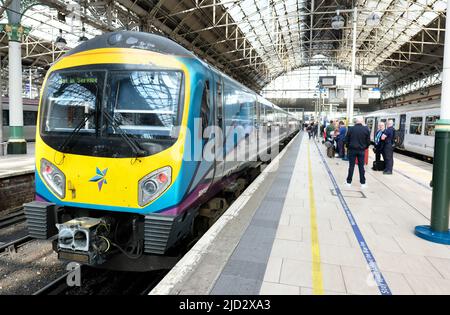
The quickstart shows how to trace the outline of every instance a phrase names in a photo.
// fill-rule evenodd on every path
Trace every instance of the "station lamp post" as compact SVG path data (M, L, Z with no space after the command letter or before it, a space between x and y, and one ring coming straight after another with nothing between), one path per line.
M30 29L21 25L21 19L24 12L31 5L35 3L32 1L22 1L26 4L24 9L21 0L12 0L7 8L8 24L0 24L0 31L5 31L8 37L9 86L8 94L9 98L9 131L10 133L8 141L7 150L8 154L26 154L27 150L23 129L23 113L22 90L22 64L21 43L24 35L28 34Z
M355 83L356 61L356 54L357 20L357 16L358 12L356 6L353 11L352 28L352 52L351 75L350 88L349 95L348 108L347 110L348 126L353 126L354 103L354 93Z
M3 102L2 95L3 91L2 86L2 59L0 55L0 156L2 156L5 154L3 148Z
M317 117L318 117L317 121L318 121L317 131L318 139L319 143L320 141L320 130L322 114L321 101L321 85L319 81L316 86L316 87L318 90L317 97L318 95L317 103L318 113Z
M444 54L442 78L441 106L440 111L440 118L435 125L435 139L433 169L432 181L433 185L431 215L430 225L417 226L415 229L415 234L422 238L433 242L450 245L449 215L450 199L450 17L446 21ZM447 16L450 11L450 1L447 1Z
M345 21L343 17L338 14L342 12L352 13L352 39L351 62L351 74L350 85L348 94L347 99L347 126L353 126L354 108L354 95L355 85L356 63L356 58L357 44L356 46L357 34L358 10L356 6L352 9L338 10L336 16L332 18L331 24L333 29L341 29L345 25ZM379 25L381 18L376 12L372 12L366 20L367 26L372 27L376 27Z

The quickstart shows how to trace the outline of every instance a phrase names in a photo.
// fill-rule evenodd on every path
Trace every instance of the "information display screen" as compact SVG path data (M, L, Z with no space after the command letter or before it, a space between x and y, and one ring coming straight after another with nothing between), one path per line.
M320 83L321 81L321 86L335 86L336 84L336 77L334 76L321 76L319 79Z
M379 76L363 76L363 85L375 86L379 86Z

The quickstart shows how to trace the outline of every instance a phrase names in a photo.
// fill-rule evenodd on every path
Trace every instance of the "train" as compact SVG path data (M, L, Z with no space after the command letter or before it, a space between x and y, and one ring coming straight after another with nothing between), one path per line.
M440 117L440 100L432 100L424 102L397 107L390 108L372 112L364 115L365 122L371 132L371 138L372 142L379 122L386 122L391 119L394 123L394 128L396 131L395 143L396 149L415 153L428 158L433 158L434 150L435 123Z
M81 44L68 52L53 64L46 75L40 99L36 130L36 173L35 178L36 200L24 205L29 233L34 238L51 240L59 259L104 268L139 271L158 269L173 263L177 256L177 247L187 239L205 232L226 209L228 199L214 196L239 193L266 160L260 158L267 152L270 156L280 144L289 141L300 129L301 121L291 114L270 102L210 65L170 39L159 35L139 32L122 31L103 34ZM233 159L242 143L256 147L243 159ZM205 158L204 152L211 152L210 158Z
M38 108L38 99L33 99L23 98L23 119L24 127L23 129L25 140L31 142L35 141L36 127L37 116ZM2 97L3 109L3 138L5 142L9 137L9 97Z

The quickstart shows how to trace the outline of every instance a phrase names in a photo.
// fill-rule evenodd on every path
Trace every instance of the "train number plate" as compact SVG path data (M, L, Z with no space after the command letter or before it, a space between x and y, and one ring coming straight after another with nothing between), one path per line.
M76 253L72 253L63 251L59 251L61 252L58 252L58 259L59 259L76 262L85 263L85 264L89 263L89 256L85 254Z

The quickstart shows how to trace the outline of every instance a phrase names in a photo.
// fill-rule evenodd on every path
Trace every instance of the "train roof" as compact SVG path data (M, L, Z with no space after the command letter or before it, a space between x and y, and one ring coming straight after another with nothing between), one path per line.
M64 56L68 56L77 53L89 50L105 48L129 48L145 50L161 53L163 54L176 55L188 57L196 57L193 53L183 47L170 39L160 35L148 33L132 31L118 31L116 32L107 33L94 37L94 38L82 43L76 47L67 52Z
M115 32L107 33L94 37L94 38L82 43L76 47L65 53L63 57L72 55L81 52L95 49L108 48L124 48L141 49L164 54L188 57L197 59L206 66L239 85L244 89L252 91L248 88L214 67L208 64L194 55L193 53L170 39L160 35L142 32L130 31L119 31ZM293 115L267 100L259 96L258 97L259 101L265 104L269 104L274 108L293 116Z
M389 108L372 112L365 115L363 116L375 116L390 115L394 114L411 112L430 109L437 108L440 106L440 100L431 100L433 101L419 102L421 103L412 104L401 106Z

